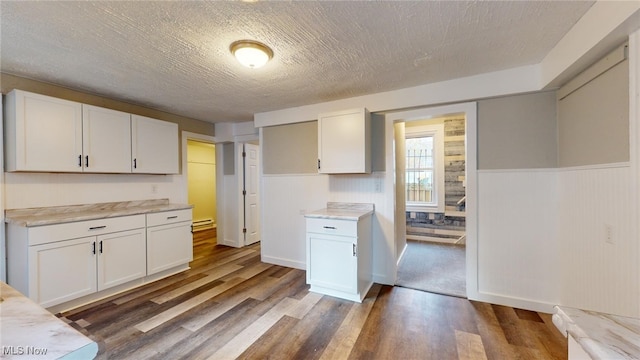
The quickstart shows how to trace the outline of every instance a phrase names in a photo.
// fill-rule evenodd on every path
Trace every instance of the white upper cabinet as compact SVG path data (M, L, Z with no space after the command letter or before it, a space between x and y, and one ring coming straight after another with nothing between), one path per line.
M99 107L88 105L82 105L83 113L83 170L86 172L109 173L127 173L131 172L132 163L131 150L131 115L127 113Z
M129 173L164 174L177 174L179 170L178 125L174 123L153 119L118 111L19 90L14 90L7 94L5 101L5 137L6 171L45 172Z
M371 173L371 122L369 110L363 108L322 114L318 118L318 154L319 158L318 169L320 173L332 174L351 173Z
M178 124L162 121L137 115L132 115L131 119L132 123L132 149L133 165L131 171L135 173L158 174L176 174L179 172L178 131Z
M79 103L27 92L19 90L14 90L6 95L5 111L6 171L75 172L82 172L82 105Z

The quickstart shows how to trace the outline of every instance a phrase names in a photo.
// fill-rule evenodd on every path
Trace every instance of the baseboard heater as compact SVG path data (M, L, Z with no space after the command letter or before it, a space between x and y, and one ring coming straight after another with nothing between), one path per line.
M194 221L192 227L193 225L193 231L199 231L204 230L211 229L216 227L216 225L212 219L206 219L202 220Z

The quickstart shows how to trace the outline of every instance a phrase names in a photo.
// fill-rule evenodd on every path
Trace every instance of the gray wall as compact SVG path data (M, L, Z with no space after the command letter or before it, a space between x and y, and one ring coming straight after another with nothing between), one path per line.
M550 168L557 167L557 148L556 96L555 91L537 93L482 100L478 102L478 169L514 169L537 168Z
M299 123L264 127L262 135L263 169L264 174L317 174L318 146L318 121L310 121ZM372 171L385 171L385 145L384 115L376 114L371 114L371 151Z
M225 143L222 145L223 155L223 175L235 175L235 143Z
M627 59L592 80L569 95L558 101L559 165L563 167L623 162L629 161L629 67Z
M263 163L263 174L292 174L317 173L318 149L318 129L317 121L310 121L301 123L273 126L263 128L262 139Z

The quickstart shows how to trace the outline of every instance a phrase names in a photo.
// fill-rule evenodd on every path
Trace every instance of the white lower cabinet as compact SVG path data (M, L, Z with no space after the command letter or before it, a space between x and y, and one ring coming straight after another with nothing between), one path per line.
M349 220L314 218L307 218L307 233L306 237L307 247L307 281L310 285L311 291L358 302L362 302L372 284L371 218L369 215L356 220Z
M43 307L49 307L101 291L146 276L146 251L145 214L120 217L32 227L27 227L10 224L7 229L7 249L8 281L10 285Z
M192 221L191 209L171 211L29 227L9 223L7 227L7 283L43 307L64 306L86 300L92 300L157 279L188 268L188 264L193 258L191 225Z
M28 292L21 291L34 301L44 307L51 306L83 296L91 294L97 291L96 265L96 257L92 252L95 241L95 236L56 242L33 246L29 247L28 263L29 271ZM11 274L9 280L10 285L17 288L17 284L12 283ZM10 267L9 273L13 272Z
M337 236L309 233L308 238L309 250L308 281L314 288L318 287L325 288L352 294L357 294L357 258L355 254L357 243L357 238L353 237Z
M192 213L191 209L173 211L147 214L147 274L149 275L187 263L193 260Z
M97 265L97 290L99 291L134 280L146 276L146 242L144 229L134 230L98 236L96 241Z

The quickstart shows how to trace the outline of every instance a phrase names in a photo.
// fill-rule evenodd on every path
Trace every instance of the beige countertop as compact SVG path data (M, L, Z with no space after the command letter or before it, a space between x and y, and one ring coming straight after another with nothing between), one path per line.
M307 218L336 219L341 220L349 220L356 221L363 217L374 213L374 204L366 203L346 203L328 202L326 208L310 212L305 214L306 219Z
M565 334L571 335L592 359L608 360L621 359L640 359L640 319L613 315L573 308L556 306L556 312L553 316L553 322L559 330Z
M5 222L9 224L30 227L99 219L159 212L187 209L194 207L188 204L170 204L168 199L155 199L153 200L130 201L92 204L49 207L18 209L7 209L5 212Z
M2 350L1 359L93 359L98 351L98 345L92 340L79 332L5 283L0 281L0 334L0 343Z

